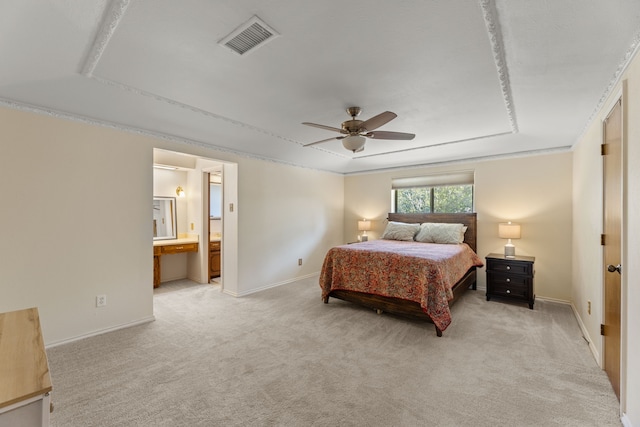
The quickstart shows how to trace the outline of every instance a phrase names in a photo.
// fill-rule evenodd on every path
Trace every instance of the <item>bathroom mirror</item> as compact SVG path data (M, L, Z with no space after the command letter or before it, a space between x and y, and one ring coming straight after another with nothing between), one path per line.
M221 213L222 206L222 195L221 184L217 183L210 183L210 190L209 194L210 206L210 219L215 220L221 220L222 211Z
M176 203L176 197L164 197L154 196L153 201L153 240L160 240L177 239L177 226Z

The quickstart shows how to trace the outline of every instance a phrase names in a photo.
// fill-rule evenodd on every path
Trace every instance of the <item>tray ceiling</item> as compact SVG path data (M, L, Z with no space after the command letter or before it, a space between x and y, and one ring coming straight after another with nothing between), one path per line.
M327 0L320 2L237 0L129 0L86 0L82 2L17 0L0 4L0 51L4 69L0 76L0 98L3 105L84 120L274 161L343 173L570 149L574 144L639 44L640 1L558 0L552 2L523 0L473 0L377 2ZM388 109L399 116L378 130L416 133L412 141L368 140L362 153L350 153L336 140L308 147L303 145L340 134L301 125L308 121L339 128L349 106L362 107L362 121ZM242 56L218 43L247 21L258 18L277 35Z

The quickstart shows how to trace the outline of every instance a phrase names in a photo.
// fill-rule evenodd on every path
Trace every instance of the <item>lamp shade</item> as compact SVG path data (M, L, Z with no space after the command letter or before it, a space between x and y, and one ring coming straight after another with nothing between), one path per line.
M343 146L347 149L355 153L362 150L366 142L366 138L360 135L349 135L343 139Z
M362 220L358 221L358 230L361 231L370 231L371 229L371 221L365 220Z
M499 223L499 237L506 239L519 239L521 236L521 226L518 224L514 224L510 222L506 223Z

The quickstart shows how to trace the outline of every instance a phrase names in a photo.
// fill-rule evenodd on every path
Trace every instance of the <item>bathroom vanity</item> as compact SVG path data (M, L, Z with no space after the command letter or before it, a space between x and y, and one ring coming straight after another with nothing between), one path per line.
M188 252L198 252L198 246L199 246L197 238L179 238L181 239L165 240L156 240L153 242L154 264L154 272L153 285L155 289L161 284L161 268L160 257L162 256Z

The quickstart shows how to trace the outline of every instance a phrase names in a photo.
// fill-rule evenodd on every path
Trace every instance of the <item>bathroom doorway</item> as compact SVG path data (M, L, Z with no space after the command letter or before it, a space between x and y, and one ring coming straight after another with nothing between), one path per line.
M208 189L208 223L209 229L207 234L209 237L209 255L208 260L209 278L209 282L214 285L220 285L222 288L222 273L221 269L222 249L222 233L223 229L222 206L222 185L222 166L206 173L209 182Z
M166 279L191 281L195 284L210 284L212 276L211 269L217 263L212 258L211 247L212 239L218 246L217 260L219 273L213 275L223 292L233 294L237 287L237 248L238 228L237 213L235 209L237 205L237 164L209 158L155 148L153 154L154 178L154 192L176 192L178 185L184 192L184 196L176 196L179 201L177 213L177 238L197 240L197 251L160 257L161 267L166 267L162 273ZM210 201L211 178L219 181L215 191L220 193L214 195L219 201L212 212ZM166 185L167 179L167 170L175 170L176 180ZM172 263L178 265L178 272L171 276ZM162 168L162 180L155 179L158 168Z

